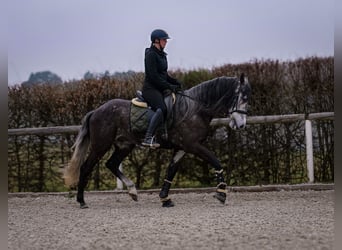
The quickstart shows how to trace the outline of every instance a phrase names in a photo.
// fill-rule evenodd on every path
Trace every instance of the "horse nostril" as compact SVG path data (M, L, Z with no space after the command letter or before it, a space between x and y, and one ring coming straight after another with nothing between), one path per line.
M244 127L243 123L242 126L241 124L239 128L244 128Z

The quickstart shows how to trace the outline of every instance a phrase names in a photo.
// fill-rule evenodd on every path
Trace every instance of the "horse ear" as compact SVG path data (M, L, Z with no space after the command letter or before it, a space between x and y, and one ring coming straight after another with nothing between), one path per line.
M242 83L242 85L245 81L245 76L243 72L240 76L240 83Z

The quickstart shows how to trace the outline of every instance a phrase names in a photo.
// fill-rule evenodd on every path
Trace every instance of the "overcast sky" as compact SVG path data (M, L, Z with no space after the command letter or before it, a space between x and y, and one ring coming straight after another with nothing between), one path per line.
M49 70L60 76L64 80L81 79L86 71L101 72L107 70L111 73L130 70L144 71L144 49L150 46L150 32L156 28L165 29L171 38L165 51L168 53L169 69L184 69L209 68L229 63L247 62L256 59L270 59L293 60L299 57L316 56L334 56L334 0L176 0L170 1L132 0L12 0L7 2L9 6L8 49L8 76L9 84L20 83L27 80L31 72Z

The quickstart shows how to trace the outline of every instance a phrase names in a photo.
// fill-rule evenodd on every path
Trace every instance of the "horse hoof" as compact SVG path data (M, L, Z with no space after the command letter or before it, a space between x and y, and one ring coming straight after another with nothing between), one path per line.
M170 199L169 200L162 202L162 204L163 202L162 207L174 207L175 205Z
M138 196L135 194L129 193L130 197L135 201L138 201Z
M85 203L81 203L80 206L81 209L85 209L90 207Z
M222 204L224 204L226 200L226 194L221 192L216 192L214 195L215 198L219 200Z

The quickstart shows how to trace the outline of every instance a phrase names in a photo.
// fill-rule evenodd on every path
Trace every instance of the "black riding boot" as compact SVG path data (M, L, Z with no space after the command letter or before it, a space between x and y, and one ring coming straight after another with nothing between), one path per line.
M160 146L160 144L154 141L154 134L157 128L163 120L163 113L161 109L157 109L157 110L151 119L148 128L146 132L145 138L142 143L142 145L147 147L156 148Z

